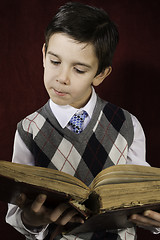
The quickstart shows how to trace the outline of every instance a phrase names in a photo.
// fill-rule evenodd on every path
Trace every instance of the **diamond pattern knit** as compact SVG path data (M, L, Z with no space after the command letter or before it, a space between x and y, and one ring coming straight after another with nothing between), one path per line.
M77 134L81 133L82 131L82 126L85 119L88 115L86 111L83 110L80 114L74 114L69 123L69 124L71 127L72 131L76 133Z

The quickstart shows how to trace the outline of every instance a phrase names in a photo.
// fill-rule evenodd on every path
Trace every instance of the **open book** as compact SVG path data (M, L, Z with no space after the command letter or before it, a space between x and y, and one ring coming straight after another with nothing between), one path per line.
M15 204L17 196L21 193L25 193L32 202L39 193L43 193L47 195L46 205L53 208L61 202L66 202L76 209L82 215L87 219L85 223L73 230L73 233L78 232L82 232L95 230L95 225L97 230L130 227L133 225L128 221L128 217L133 213L141 213L147 209L151 209L156 210L160 209L160 169L151 167L134 165L120 165L112 166L101 171L95 178L89 187L85 185L82 181L70 175L60 171L46 168L18 164L5 161L0 161L0 200L3 201Z

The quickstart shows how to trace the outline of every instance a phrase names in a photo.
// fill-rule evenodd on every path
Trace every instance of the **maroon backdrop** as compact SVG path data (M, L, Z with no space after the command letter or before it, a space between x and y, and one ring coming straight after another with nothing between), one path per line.
M96 91L105 99L121 106L137 116L144 128L147 140L147 161L153 166L160 167L159 158L159 136L160 132L159 95L160 85L158 81L160 73L159 66L160 41L159 26L160 20L159 16L160 2L159 0L148 1L144 0L120 0L105 0L87 0L82 2L104 8L119 27L120 37L120 42L117 49L113 63L113 71L111 75ZM1 0L0 9L0 30L1 28L0 42L0 142L1 150L0 155L0 159L11 160L13 140L17 122L44 104L48 98L43 85L43 73L41 49L44 41L44 31L45 27L60 5L68 1L52 0L34 0L30 1L26 0ZM24 237L18 233L12 228L6 224L4 220L7 208L6 204L0 202L0 239L11 240L24 239ZM159 236L154 236L150 232L142 230L138 230L138 239L159 239Z

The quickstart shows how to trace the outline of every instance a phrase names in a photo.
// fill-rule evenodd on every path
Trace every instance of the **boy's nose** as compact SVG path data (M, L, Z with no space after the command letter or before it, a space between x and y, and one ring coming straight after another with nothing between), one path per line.
M60 69L59 73L57 77L57 81L63 84L69 84L69 70L65 69Z

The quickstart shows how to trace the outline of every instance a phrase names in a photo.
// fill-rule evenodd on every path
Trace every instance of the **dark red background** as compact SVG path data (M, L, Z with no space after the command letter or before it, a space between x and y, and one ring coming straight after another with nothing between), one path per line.
M159 0L148 1L144 0L91 0L81 1L82 2L104 8L118 25L120 34L120 40L114 60L113 65L113 71L111 75L97 90L101 97L105 99L121 106L137 116L142 124L146 134L147 142L147 161L153 166L160 167L159 158L159 137L160 131L159 96L160 86L159 82L160 68L160 59L159 55L160 51L160 36L159 32L160 28L160 19L159 15L160 4ZM1 145L0 159L11 160L13 140L17 122L30 113L37 109L46 102L48 98L43 85L43 73L41 49L44 41L44 29L56 11L58 7L68 1L52 0L1 0L0 9L0 147ZM0 202L0 239L11 240L23 239L25 238L4 222L7 207L5 203ZM155 236L144 230L138 230L138 239L159 239L159 236Z

